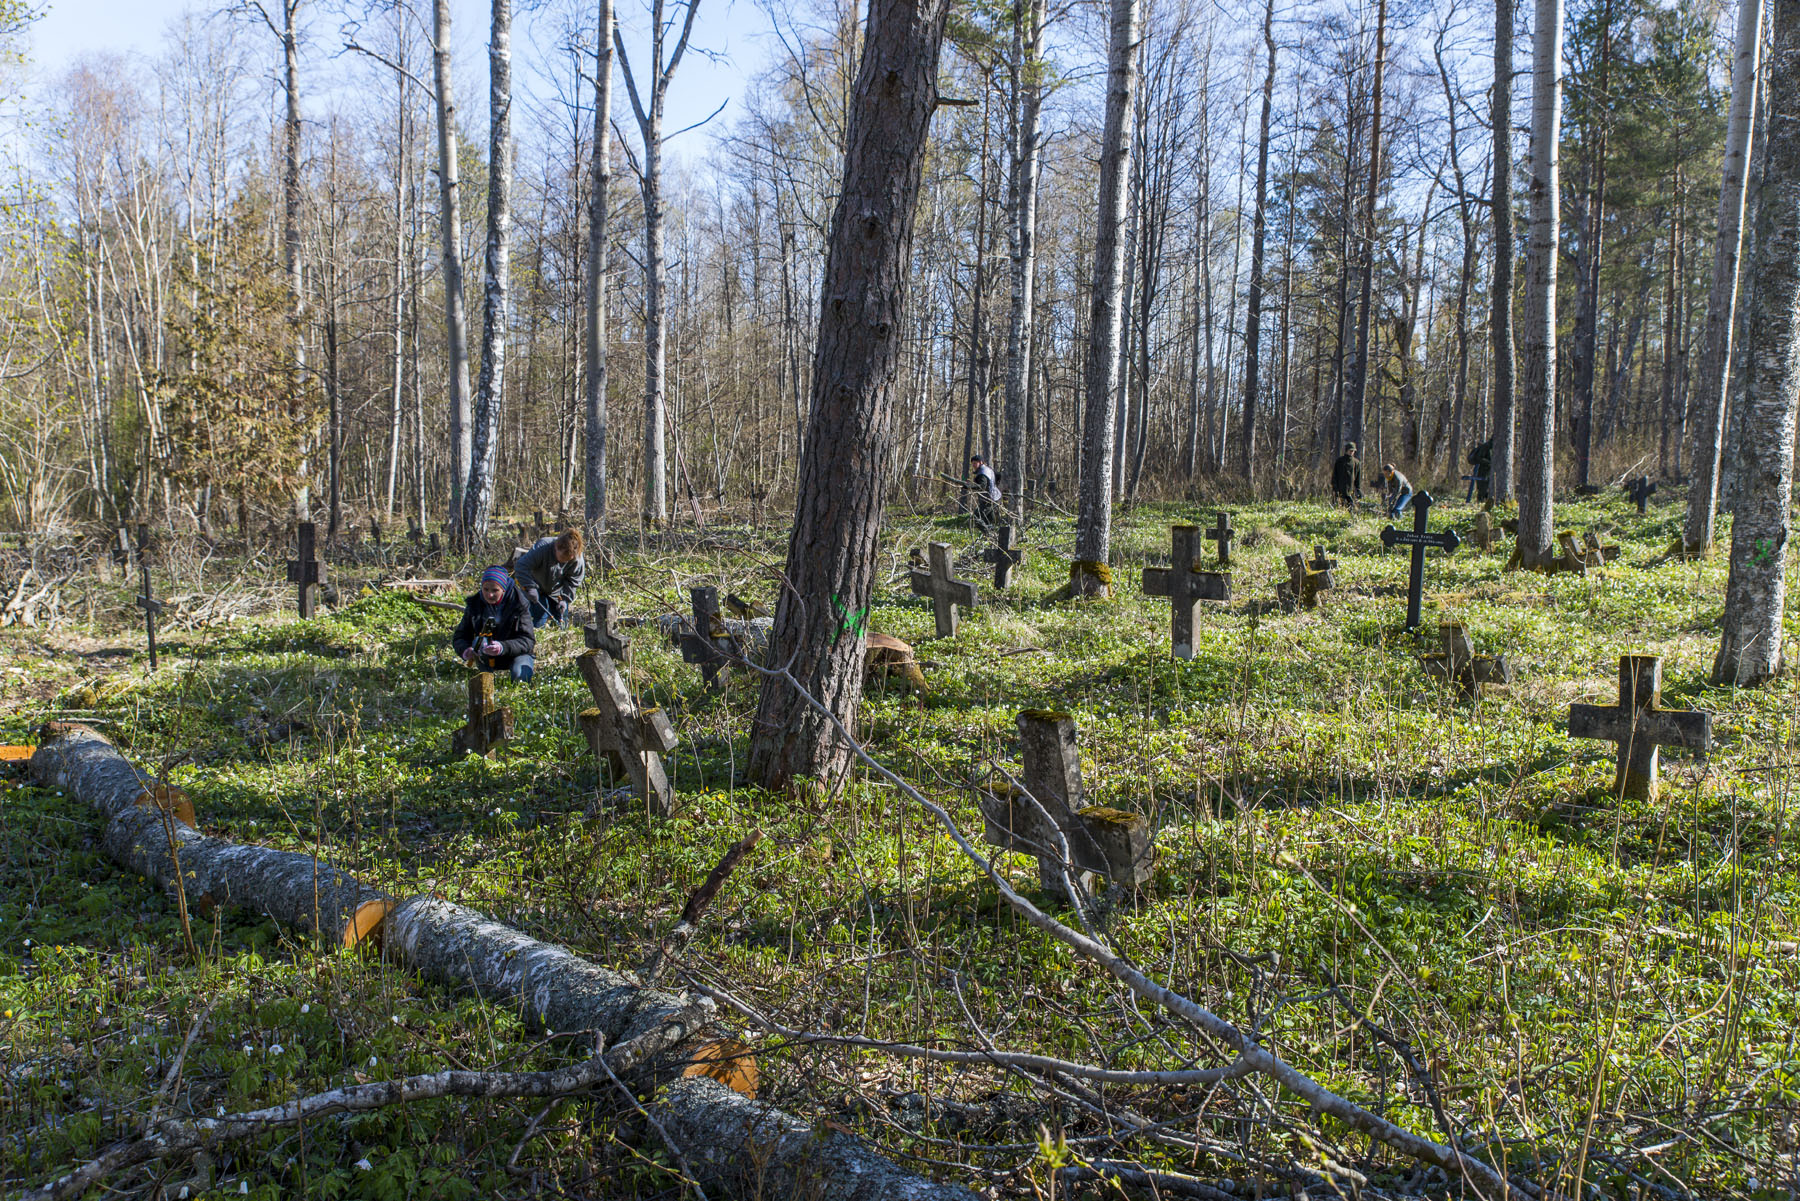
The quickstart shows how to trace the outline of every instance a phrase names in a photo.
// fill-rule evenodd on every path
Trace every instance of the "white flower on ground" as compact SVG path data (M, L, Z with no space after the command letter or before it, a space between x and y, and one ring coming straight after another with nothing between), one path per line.
M372 1170L372 1163L366 1156L356 1162L354 1166L359 1169L365 1171Z

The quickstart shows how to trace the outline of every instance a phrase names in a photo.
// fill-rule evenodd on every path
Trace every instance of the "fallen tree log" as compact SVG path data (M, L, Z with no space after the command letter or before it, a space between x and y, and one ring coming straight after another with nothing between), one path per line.
M604 1047L692 1045L713 1021L713 1003L645 986L635 978L585 961L564 948L537 941L474 910L429 895L397 900L312 857L228 842L201 834L171 811L179 793L138 770L100 733L77 724L46 724L29 767L35 779L97 809L106 820L102 848L120 866L172 887L178 878L191 905L198 895L261 913L345 947L373 938L384 954L437 983L473 990L493 1003L519 1006L531 1024L561 1032L593 1031ZM909 1173L855 1135L831 1129L820 1135L811 1123L743 1095L709 1075L708 1042L690 1056L665 1057L636 1078L647 1094L642 1111L673 1144L703 1183L745 1196L807 1196L825 1201L976 1201L972 1191ZM224 1137L243 1137L267 1129L267 1120L227 1123L195 1123L177 1137L167 1121L145 1136L161 1150L134 1143L129 1162ZM501 1095L508 1086L525 1090L509 1095L541 1095L542 1079L487 1080L484 1073L444 1074L445 1093L394 1088L378 1096L398 1104L432 1095ZM377 1103L377 1093L358 1093L355 1108ZM84 1188L106 1172L76 1172ZM589 1087L589 1075L576 1073L570 1091Z

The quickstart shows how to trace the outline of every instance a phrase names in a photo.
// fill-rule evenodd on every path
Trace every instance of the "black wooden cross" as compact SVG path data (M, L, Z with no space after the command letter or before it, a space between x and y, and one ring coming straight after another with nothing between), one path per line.
M1198 526L1182 524L1171 527L1171 567L1145 568L1142 579L1142 589L1145 595L1168 598L1171 606L1171 641L1173 658L1192 659L1195 640L1195 619L1200 600L1230 601L1230 573L1203 571L1196 568L1200 549L1200 532Z
M1626 483L1625 487L1632 501L1636 506L1640 515L1644 515L1647 511L1648 498L1657 491L1657 485L1646 476L1640 476Z
M977 592L974 583L954 577L949 544L934 542L928 544L929 570L911 570L908 576L912 593L931 599L937 636L941 638L955 637L958 621L958 606L974 606L977 602Z
M1143 816L1103 807L1085 807L1073 719L1068 714L1031 710L1017 715L1023 763L1023 793L1006 783L979 798L987 844L1032 855L1038 860L1040 884L1047 894L1067 898L1064 871L1077 878L1092 872L1135 889L1150 880L1152 849L1148 822ZM1067 845L1066 862L1059 841Z
M303 620L314 616L314 587L327 581L325 565L316 555L316 528L313 522L305 522L298 525L298 557L287 562L287 582L298 585L298 601L299 615Z
M1476 655L1466 628L1456 623L1440 623L1440 652L1422 656L1423 665L1433 677L1456 686L1460 695L1466 699L1480 696L1487 685L1509 685L1512 681L1512 668L1503 656Z
M1225 569L1231 566L1230 547L1235 532L1230 522L1229 514L1221 510L1216 516L1215 525L1206 531L1205 539L1217 543L1218 564Z
M1409 574L1407 618L1404 630L1417 630L1421 622L1421 611L1424 556L1427 548L1440 547L1447 554L1454 552L1461 540L1452 528L1436 534L1427 533L1428 512L1433 502L1429 493L1418 492L1411 503L1414 514L1413 529L1408 532L1398 531L1391 525L1384 527L1380 535L1384 547L1391 548L1397 545L1411 547L1411 561Z
M1623 655L1619 659L1618 706L1570 705L1567 728L1571 737L1607 740L1618 744L1614 791L1618 797L1652 801L1657 797L1659 746L1680 746L1703 753L1711 749L1711 712L1699 710L1668 710L1660 708L1661 657L1645 655Z
M163 603L154 599L148 565L148 544L147 527L141 524L138 528L138 556L142 590L135 603L144 611L148 649L149 671L154 672L158 667L155 618L163 611ZM121 529L120 533L122 540L125 532Z
M1012 571L1022 560L1023 550L1015 544L1016 532L1014 526L1006 525L997 530L997 546L986 549L982 554L982 559L995 565L994 583L996 588L1003 590L1009 586Z
M684 662L699 665L708 688L718 688L718 677L734 658L741 656L742 650L739 641L728 633L719 616L717 589L711 586L692 586L690 590L692 613L692 629L681 633L680 642Z
M588 648L606 652L618 664L629 665L631 658L632 639L618 631L616 604L610 600L600 599L595 601L592 619L583 629L585 643Z
M468 709L466 725L452 732L451 752L453 756L459 758L471 752L490 758L501 744L513 736L514 723L512 709L498 706L495 697L494 675L490 672L480 672L470 677L468 689Z
M673 793L661 757L677 747L679 740L662 709L640 707L631 697L614 660L602 649L591 649L576 657L576 664L596 704L579 715L592 754L629 778L634 793L644 802L652 815L663 817L673 814Z

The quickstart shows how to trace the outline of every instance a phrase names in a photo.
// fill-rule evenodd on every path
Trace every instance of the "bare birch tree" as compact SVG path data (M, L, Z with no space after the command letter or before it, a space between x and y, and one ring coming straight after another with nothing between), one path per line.
M1559 213L1558 173L1562 58L1562 0L1536 0L1529 190L1531 220L1528 247L1524 324L1524 394L1522 398L1518 463L1518 554L1522 566L1536 568L1551 556L1553 546L1556 350L1555 316Z
M607 489L607 327L606 314L607 232L611 175L610 116L615 15L613 0L599 0L596 28L592 162L592 185L587 242L585 384L585 521L597 540L605 536Z
M1495 26L1493 42L1493 77L1490 104L1492 137L1492 212L1494 247L1491 287L1490 320L1492 343L1492 446L1490 496L1495 502L1512 500L1514 489L1514 341L1512 323L1514 257L1512 175L1512 107L1514 0L1495 0Z
M485 536L491 514L500 416L504 395L509 309L513 143L511 124L511 0L491 0L489 180L483 294L483 330L469 477L464 499L463 530L466 539L477 540Z
M1042 46L1044 18L1044 0L1014 0L1012 15L1013 28L1009 80L1011 86L1010 155L1007 210L1010 259L1008 345L999 482L1013 521L1023 523L1025 510L1027 406L1032 345L1041 109L1043 90Z
M440 201L440 227L450 420L449 465L450 493L448 519L452 528L459 528L463 518L463 493L472 454L472 442L466 318L461 241L461 210L454 93L451 72L451 21L449 0L434 0L433 44Z

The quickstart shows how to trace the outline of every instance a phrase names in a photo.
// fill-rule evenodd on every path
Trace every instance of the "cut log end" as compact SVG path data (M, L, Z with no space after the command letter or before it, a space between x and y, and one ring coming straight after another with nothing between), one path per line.
M395 903L386 899L368 901L358 907L343 930L342 945L345 949L353 948L371 939L373 944L379 948L383 922Z
M30 745L14 745L12 746L0 746L0 762L28 762L37 747Z
M721 1083L743 1096L754 1099L759 1085L759 1071L754 1054L747 1045L732 1039L718 1039L706 1043L695 1050L688 1065L682 1071L682 1077L705 1076Z
M198 829L195 811L184 791L158 782L149 784L138 796L135 801L137 807L167 813L177 821L192 829Z

